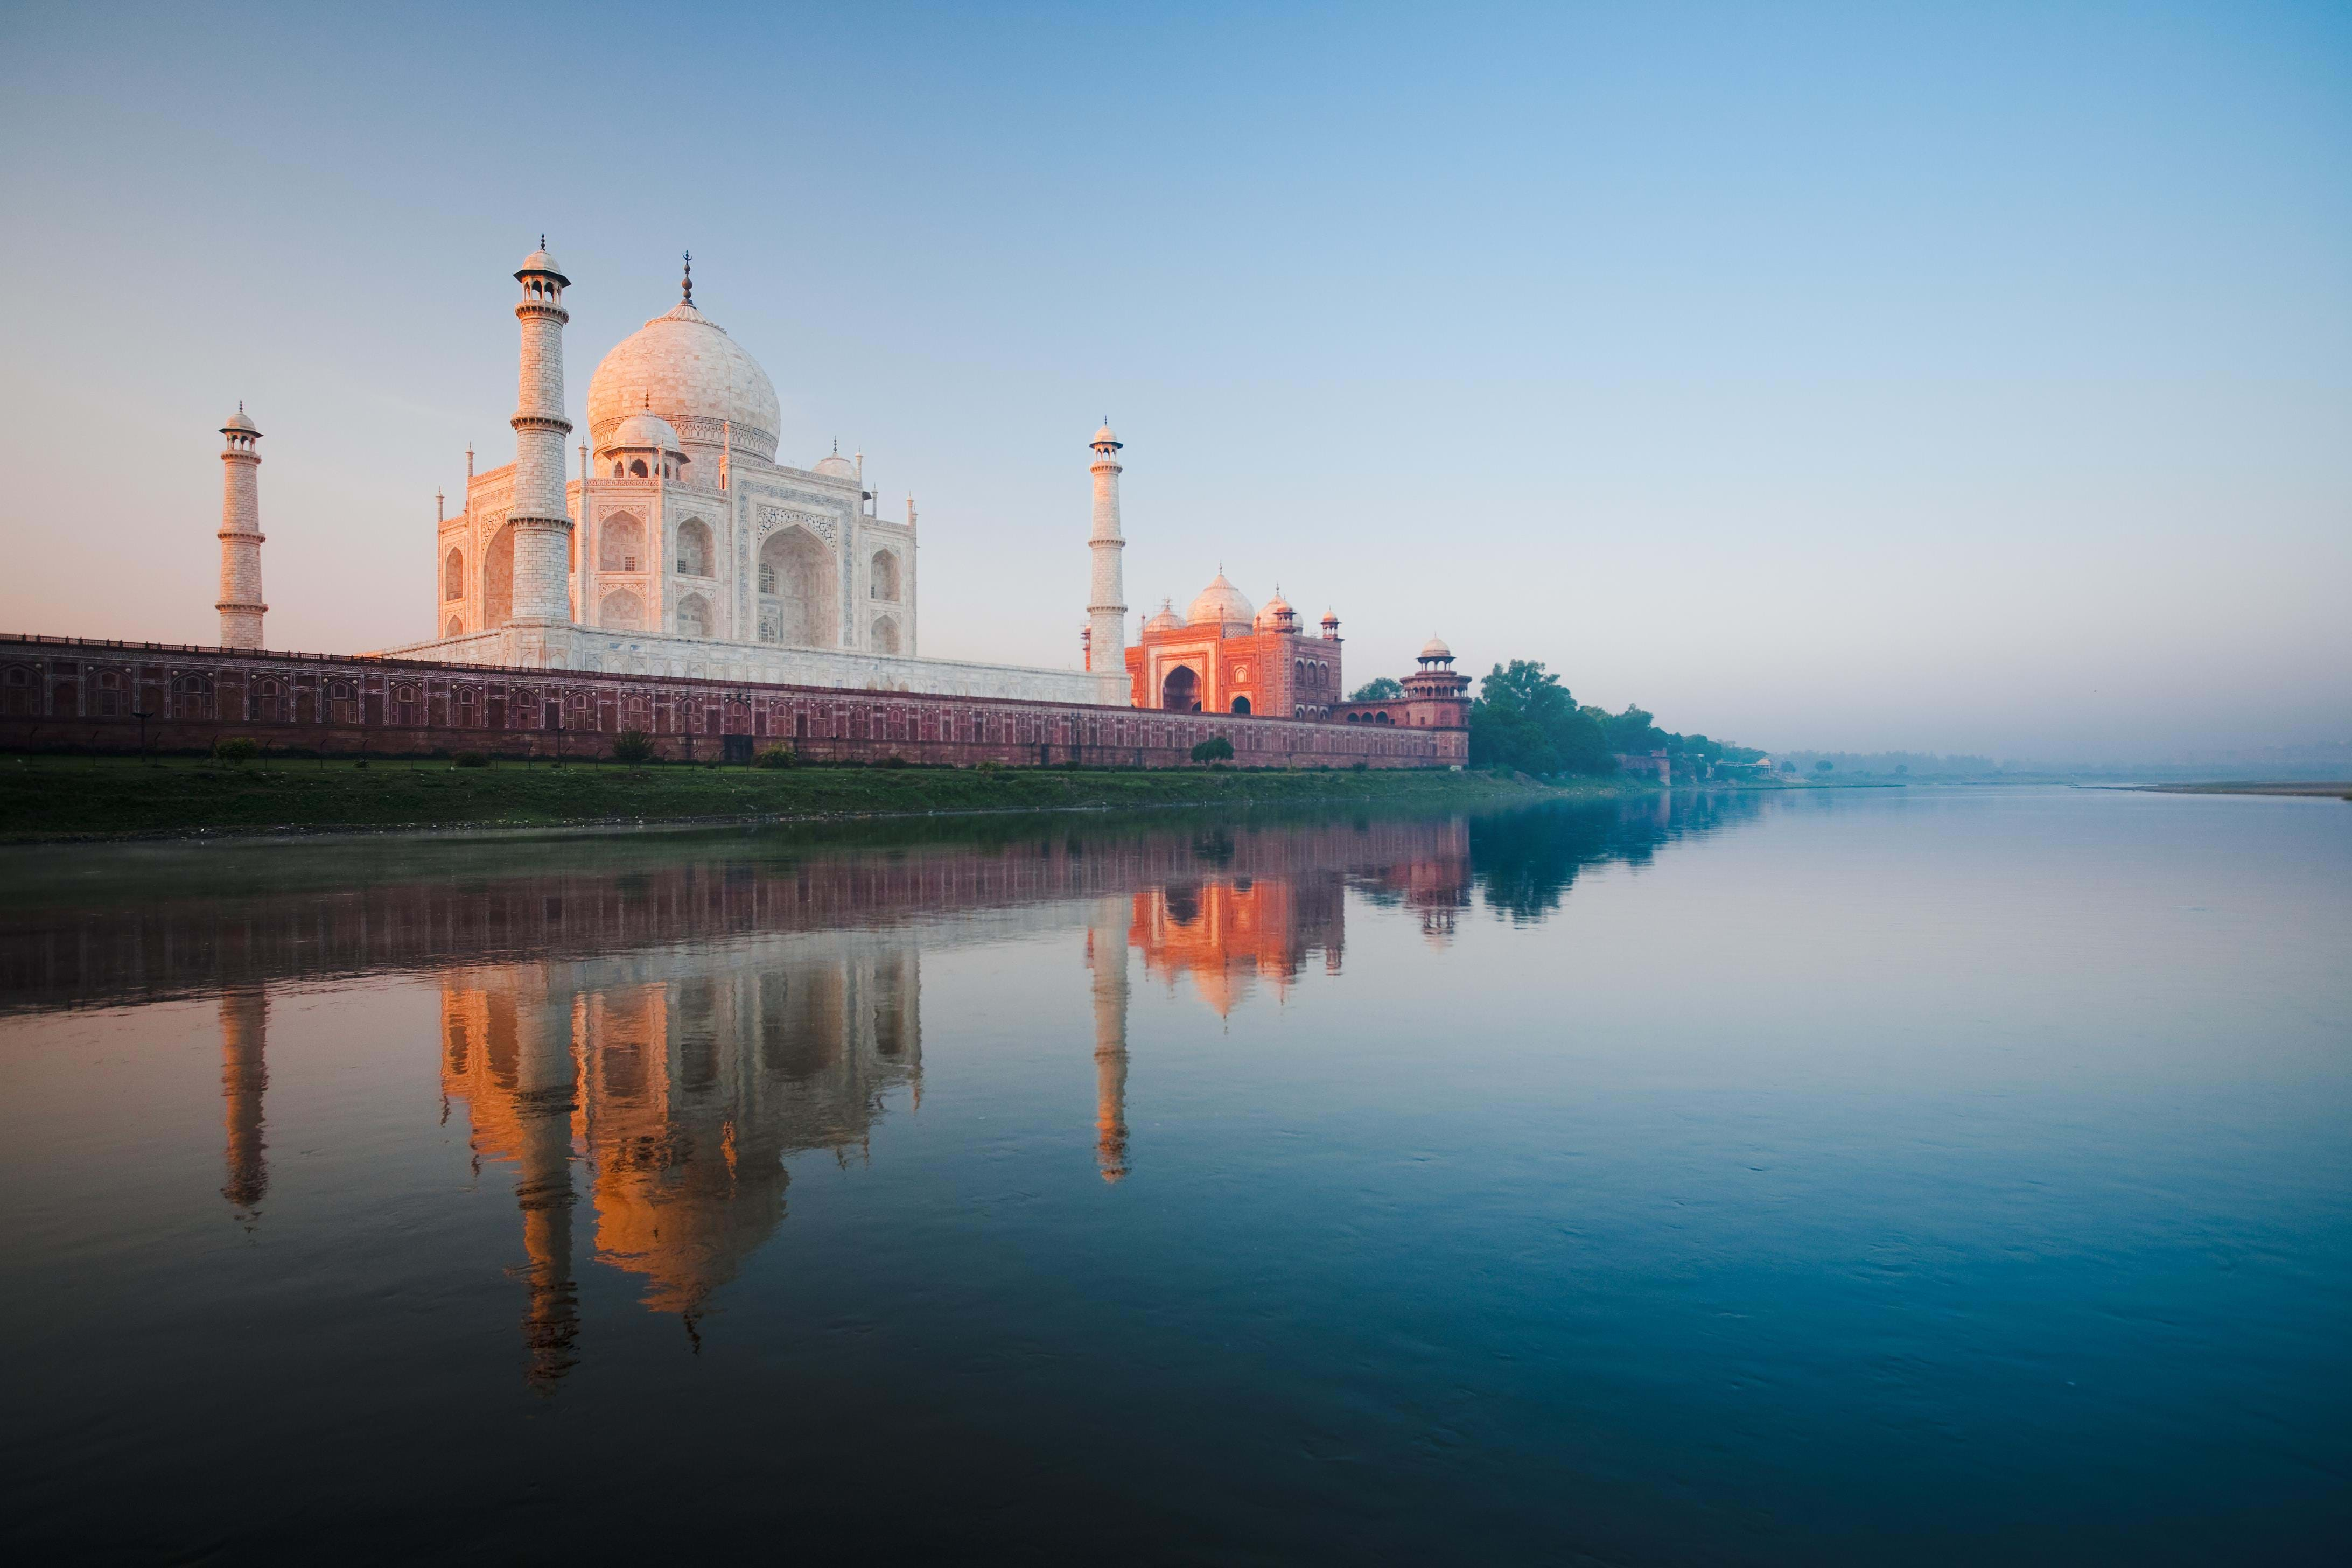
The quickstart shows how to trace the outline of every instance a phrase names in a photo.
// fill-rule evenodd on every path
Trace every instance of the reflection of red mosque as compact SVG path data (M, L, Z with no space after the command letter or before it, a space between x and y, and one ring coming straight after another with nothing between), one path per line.
M1339 973L1344 948L1344 891L1337 873L1287 879L1244 879L1151 888L1134 894L1127 942L1142 953L1145 973L1173 987L1178 975L1188 976L1204 1001L1222 1017L1227 1017L1263 976L1283 995L1311 957L1320 954L1328 973Z

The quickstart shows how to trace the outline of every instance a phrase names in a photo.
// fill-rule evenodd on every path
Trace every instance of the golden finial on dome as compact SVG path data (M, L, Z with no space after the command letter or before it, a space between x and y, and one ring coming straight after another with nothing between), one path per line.
M682 254L685 266L682 280L682 302L691 307L691 262L690 250Z

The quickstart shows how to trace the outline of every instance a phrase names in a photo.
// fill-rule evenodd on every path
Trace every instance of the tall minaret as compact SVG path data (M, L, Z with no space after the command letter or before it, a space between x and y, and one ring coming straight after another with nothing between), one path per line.
M262 598L260 548L265 539L259 529L257 472L260 460L255 447L261 434L247 416L240 401L237 411L220 429L226 439L222 525L217 535L221 545L220 599L215 607L220 616L220 647L259 649L263 645L262 624L267 606Z
M1092 577L1087 667L1090 670L1124 676L1124 617L1122 554L1124 544L1120 524L1118 478L1123 469L1116 456L1122 446L1106 419L1092 439L1093 511L1090 542Z
M570 584L572 521L567 504L563 441L573 426L564 416L562 330L569 316L559 301L569 281L545 249L542 243L515 275L524 294L515 311L521 322L519 402L511 424L518 438L509 521L515 530L510 622L562 626L572 620Z

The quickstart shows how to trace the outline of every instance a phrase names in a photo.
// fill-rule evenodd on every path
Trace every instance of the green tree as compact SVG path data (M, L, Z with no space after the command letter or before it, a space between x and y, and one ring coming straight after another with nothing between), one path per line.
M1822 759L1816 762L1813 768L1816 774L1825 775L1832 772L1834 768L1833 763L1827 759Z
M655 744L647 731L634 729L621 731L615 736L612 747L612 754L615 761L640 765L653 757L656 752Z
M1601 727L1586 710L1579 709L1567 689L1538 661L1514 660L1507 666L1496 665L1483 680L1479 698L1471 705L1470 724L1471 760L1474 765L1500 765L1532 773L1607 773L1614 766Z
M1209 763L1230 760L1235 753L1229 740L1222 736L1214 736L1197 743L1191 750L1192 760L1196 763Z
M1385 701L1400 699L1405 694L1399 679L1383 676L1369 681L1359 687L1349 698L1349 701L1361 702Z

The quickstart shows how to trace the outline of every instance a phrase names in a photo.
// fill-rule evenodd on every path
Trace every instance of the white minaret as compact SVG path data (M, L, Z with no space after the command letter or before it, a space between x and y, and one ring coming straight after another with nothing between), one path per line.
M257 471L260 462L256 447L260 433L247 416L240 401L237 411L220 429L226 439L222 522L217 537L221 545L220 599L215 607L220 616L220 647L257 649L263 647L263 617L268 607L263 599L260 551L264 539L259 528Z
M517 451L509 521L515 530L510 622L563 626L572 620L570 584L572 521L567 504L563 441L573 427L564 415L562 331L569 316L559 301L568 281L545 248L542 243L515 275L524 293L515 311L521 323L518 409L510 422L516 433Z
M1093 510L1091 536L1092 578L1087 666L1093 671L1124 675L1124 618L1122 552L1124 546L1120 522L1118 477L1123 469L1115 454L1123 447L1106 419L1092 439Z

